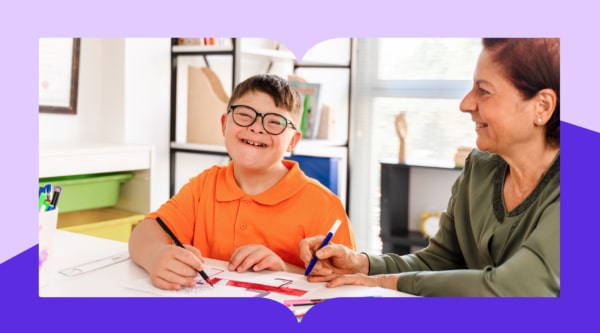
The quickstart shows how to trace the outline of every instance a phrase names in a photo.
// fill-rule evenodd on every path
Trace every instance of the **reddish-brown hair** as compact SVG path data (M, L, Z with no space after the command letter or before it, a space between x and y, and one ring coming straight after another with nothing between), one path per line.
M483 48L492 52L493 61L498 64L504 69L506 76L521 93L525 99L533 98L540 90L548 88L553 90L557 95L556 107L552 116L546 124L546 142L553 144L560 145L560 39L556 38L483 38Z

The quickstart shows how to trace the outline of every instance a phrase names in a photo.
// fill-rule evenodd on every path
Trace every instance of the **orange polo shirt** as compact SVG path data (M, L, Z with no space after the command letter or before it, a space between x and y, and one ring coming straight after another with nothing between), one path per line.
M282 162L289 170L285 177L267 191L257 195L247 195L236 183L233 173L234 163L230 162L227 166L213 166L194 177L175 195L154 212L150 213L147 218L155 219L159 215L183 244L190 244L199 249L204 257L228 261L236 248L249 244L263 244L287 262L304 268L303 262L299 258L299 242L304 238L316 235L326 235L337 218L343 222L331 241L356 249L353 232L344 208L339 198L316 180L306 176L295 161L283 160Z

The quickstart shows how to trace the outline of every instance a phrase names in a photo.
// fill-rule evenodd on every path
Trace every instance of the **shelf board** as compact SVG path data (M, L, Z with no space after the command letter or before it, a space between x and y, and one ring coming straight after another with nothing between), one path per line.
M311 155L325 157L334 157L345 158L347 154L347 142L342 140L331 140L309 139L302 139L294 149L293 152L294 155Z
M185 54L186 53L194 53L201 52L205 53L218 52L229 52L233 51L233 46L228 46L206 45L172 45L172 52L177 53Z
M83 225L87 225L91 223L95 223L129 218L133 216L143 216L143 214L115 208L111 207L106 208L101 208L85 210L63 213L59 213L57 228L65 228Z
M196 143L191 143L171 142L170 146L172 150L183 152L196 152L203 153L201 152L210 153L214 153L226 155L228 154L225 145L202 144Z
M149 169L151 164L151 157L152 147L148 145L125 144L82 142L72 142L74 143L51 144L40 144L39 151L39 178L85 174L124 171Z
M293 155L308 155L326 157L331 157L346 158L347 150L346 142L342 141L324 140L302 140L293 151ZM193 143L171 142L170 146L173 151L178 152L203 153L224 155L228 155L228 153L225 146L220 145L204 144Z
M266 57L281 59L290 60L296 60L295 55L290 51L261 48L243 48L240 52L244 55L252 55Z
M296 64L295 67L298 68L323 68L328 69L335 68L346 69L350 69L350 65L348 64L330 63L326 62L308 61L304 61L306 62L301 62Z
M457 170L461 170L462 168L455 165L453 161L430 161L432 160L424 161L411 161L409 160L405 163L399 163L397 159L383 159L379 161L382 164L404 166L412 168L429 168L436 169Z

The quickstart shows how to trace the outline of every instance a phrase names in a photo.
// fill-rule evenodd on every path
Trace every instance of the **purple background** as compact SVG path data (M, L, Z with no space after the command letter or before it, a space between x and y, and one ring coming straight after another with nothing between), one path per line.
M425 1L389 6L383 1L368 1L369 7L312 0L300 3L275 1L251 1L233 5L225 2L209 6L190 1L171 1L160 6L108 0L99 4L71 1L56 1L33 5L26 1L1 7L0 22L3 46L0 55L0 95L3 109L0 134L5 190L0 192L0 200L4 203L0 237L0 254L13 252L16 256L0 264L0 301L4 308L0 315L0 332L16 325L22 331L50 328L59 331L133 330L176 331L221 329L284 332L334 331L367 329L422 330L441 330L459 326L464 331L506 331L512 329L537 331L570 329L583 331L585 326L597 327L597 311L585 305L598 297L594 263L588 257L597 252L586 238L597 236L599 231L596 209L600 200L594 192L600 184L598 175L600 138L600 115L594 102L599 72L595 39L598 28L597 10L572 3L552 4L546 1L508 1L487 3L463 1ZM301 324L297 324L289 311L280 305L266 300L242 299L42 299L38 297L37 264L36 227L37 214L34 207L38 170L37 42L39 37L170 37L204 35L243 37L264 37L282 42L300 56L317 42L336 37L462 37L507 36L524 37L547 36L560 37L562 46L562 184L564 194L561 236L562 296L557 299L441 299L369 299L328 301L311 310Z

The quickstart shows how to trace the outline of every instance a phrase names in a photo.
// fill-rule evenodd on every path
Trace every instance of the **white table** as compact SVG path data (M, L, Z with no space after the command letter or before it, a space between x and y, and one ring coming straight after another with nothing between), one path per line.
M129 259L106 267L71 277L63 275L59 271L103 258L128 252L128 243L120 242L61 230L57 230L54 236L52 265L54 273L48 285L39 288L39 297L121 297L125 296L138 297L155 297L155 295L127 288L123 286L129 281L143 277L148 274Z
M147 273L129 259L119 262L74 276L66 276L59 271L94 262L104 258L112 258L122 255L128 256L128 247L127 243L60 230L56 230L53 246L53 256L51 264L54 271L48 285L39 288L39 297L161 297L155 293L126 287L132 282L147 277ZM368 296L372 292L381 297L411 297L411 295L388 289L350 286L343 286L326 290L323 298L363 295Z

